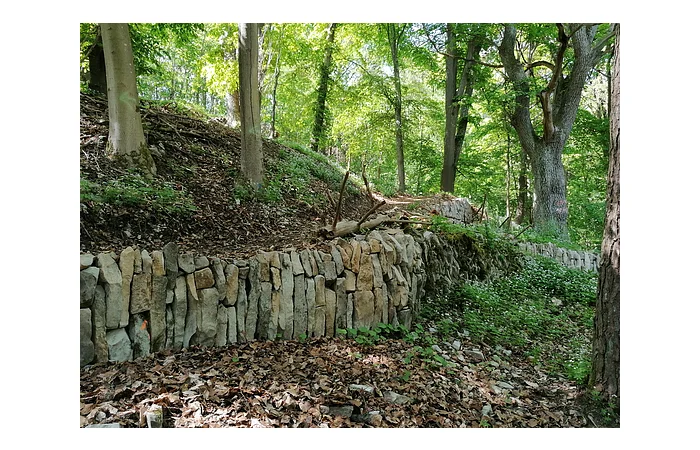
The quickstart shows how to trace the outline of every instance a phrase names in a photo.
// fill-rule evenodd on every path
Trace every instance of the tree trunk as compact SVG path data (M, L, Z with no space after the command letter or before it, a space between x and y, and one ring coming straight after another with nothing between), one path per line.
M275 67L274 77L274 81L272 95L271 125L270 138L275 139L279 136L276 129L277 107L277 97L276 97L278 86L280 74L280 67L281 49L277 55Z
M528 165L527 156L524 150L521 148L520 169L518 179L518 192L516 212L515 222L519 225L523 224L526 219L531 221L531 205L528 199L528 179L527 175L528 171Z
M620 152L620 100L619 23L616 30L615 55L613 74L613 92L611 97L610 122L610 149L605 226L601 250L601 261L598 285L594 330L592 372L590 382L591 387L602 393L604 397L619 406L620 372Z
M402 104L400 72L398 57L398 49L399 41L404 30L404 28L398 31L395 24L387 24L387 33L392 54L393 72L393 79L395 91L394 107L395 119L395 130L396 148L398 187L398 193L405 193L405 173L404 160L403 137Z
M542 113L544 134L540 137L535 133L530 114L530 81L522 63L515 55L516 27L512 24L506 24L499 51L506 73L516 92L516 105L511 116L511 123L516 130L523 149L527 152L532 165L535 191L533 223L536 228L557 232L562 238L568 238L568 206L566 200L565 176L561 156L574 122L587 76L602 55L602 48L609 37L594 42L597 25L571 24L572 35L567 36L563 25L557 23L559 47L551 78L546 88L538 93ZM574 49L574 59L567 77L563 75L565 49L570 45Z
M137 91L132 49L128 24L100 24L103 40L106 67L109 119L109 134L107 146L107 155L125 167L139 169L145 176L150 177L156 174L156 167L145 140L139 109L139 103Z
M89 78L88 87L93 90L107 96L107 86L106 71L105 58L101 31L98 25L96 33L96 41L94 46L92 46L88 54L89 68Z
M531 155L531 163L534 181L533 186L534 193L533 204L533 221L539 229L554 233L564 239L568 239L568 230L567 226L568 210L564 169L561 154L563 149L555 144L545 145L538 141Z
M468 121L469 103L464 100L472 96L474 81L472 68L480 50L480 45L474 40L468 41L467 56L463 66L459 87L457 85L457 62L455 36L452 24L447 24L446 61L446 79L445 102L446 119L444 145L443 167L441 175L441 190L447 192L454 192L458 161L465 140Z
M315 109L315 118L312 133L312 141L311 146L313 150L318 152L322 141L325 137L326 119L326 99L329 88L330 74L332 66L332 53L337 23L331 23L328 28L327 33L325 53L324 60L320 68L320 75L318 91L317 102Z
M263 162L260 117L260 107L258 83L258 25L254 23L239 23L239 75L241 119L241 170L243 175L254 187L259 188L263 180Z
M445 109L446 118L445 124L443 167L441 175L441 190L445 192L454 192L454 181L456 176L455 155L455 138L458 107L455 103L457 64L455 54L455 41L452 24L447 23L447 27L446 56L445 55L446 68Z
M241 123L240 93L241 92L237 89L232 92L228 92L226 95L226 101L227 123L230 127L234 128Z

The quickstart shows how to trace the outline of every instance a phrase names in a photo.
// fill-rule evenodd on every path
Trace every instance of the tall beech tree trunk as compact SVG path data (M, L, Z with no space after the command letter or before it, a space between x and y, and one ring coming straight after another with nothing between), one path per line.
M156 174L156 167L145 140L139 108L139 104L133 58L133 54L128 24L124 23L116 24L100 24L103 41L106 72L109 118L109 133L107 145L107 155L125 167L139 169L145 176L150 177Z
M459 87L457 85L458 59L453 24L447 24L446 59L446 78L445 101L446 122L445 127L443 164L441 175L441 190L447 192L454 192L454 188L457 170L457 165L466 135L468 120L469 104L468 99L472 96L474 83L473 68L480 51L480 46L474 38L468 42L466 59L462 67Z
M404 160L403 137L402 102L400 74L400 70L398 58L398 48L399 42L405 30L405 25L398 31L395 23L387 24L387 34L391 50L393 67L393 79L395 91L395 97L393 102L395 118L395 130L396 148L398 187L398 193L405 193L405 173Z
M327 30L325 53L323 62L320 68L320 74L317 101L315 109L315 117L312 132L312 141L311 146L314 151L318 151L322 140L325 136L326 122L326 99L329 89L330 75L332 67L332 57L333 45L335 38L335 31L337 27L338 23L331 23Z
M619 406L620 392L620 97L619 24L616 31L615 54L611 100L610 119L610 148L605 225L601 251L601 262L597 292L596 312L594 326L592 373L590 381L591 387L602 393L604 397Z
M597 25L581 24L569 24L568 29L562 24L557 24L559 46L554 63L520 61L516 55L516 27L512 24L506 24L499 51L507 76L518 93L511 121L518 134L521 145L528 155L532 166L534 180L534 209L533 220L536 228L554 231L563 238L568 238L568 208L564 170L561 156L574 122L587 76L601 58L604 46L613 33L595 41ZM530 79L525 72L536 66L546 66L553 71L547 87L538 93L543 120L543 132L541 136L535 133L530 114ZM568 73L564 75L564 55L570 44L574 51L574 60Z
M263 164L260 113L260 104L258 84L258 24L252 23L239 23L239 74L241 121L241 170L243 175L254 187L259 188L263 180Z

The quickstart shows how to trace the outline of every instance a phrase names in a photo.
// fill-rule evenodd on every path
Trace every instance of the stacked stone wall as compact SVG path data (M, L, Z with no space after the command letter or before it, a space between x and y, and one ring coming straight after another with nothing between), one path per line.
M599 271L599 258L597 254L590 252L572 250L560 248L551 243L540 243L520 242L518 245L523 252L547 257L555 260L570 268L585 271Z

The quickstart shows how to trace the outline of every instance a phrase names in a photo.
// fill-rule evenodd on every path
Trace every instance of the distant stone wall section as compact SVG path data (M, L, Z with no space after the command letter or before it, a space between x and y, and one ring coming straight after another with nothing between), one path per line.
M519 242L518 246L524 252L547 257L555 260L570 268L585 271L599 271L599 258L597 254L590 252L570 250L560 248L551 243L540 244L542 243Z
M434 208L441 215L445 217L453 223L465 225L474 222L475 219L474 214L474 210L466 198L455 198L441 203Z

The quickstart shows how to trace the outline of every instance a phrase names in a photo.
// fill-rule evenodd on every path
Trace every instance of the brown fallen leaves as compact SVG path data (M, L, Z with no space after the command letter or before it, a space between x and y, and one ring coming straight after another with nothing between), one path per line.
M301 343L296 341L253 342L218 348L190 348L176 352L164 352L136 361L88 366L81 371L80 409L81 425L118 423L123 427L145 427L145 412L157 405L162 412L163 427L572 427L591 426L576 403L577 387L571 382L540 373L525 361L499 359L500 365L488 357L495 352L483 345L481 350L487 357L486 361L476 363L455 361L451 368L418 358L405 358L413 346L402 340L389 340L374 346L361 346L350 340L322 338ZM407 402L391 401L402 396L409 397Z

